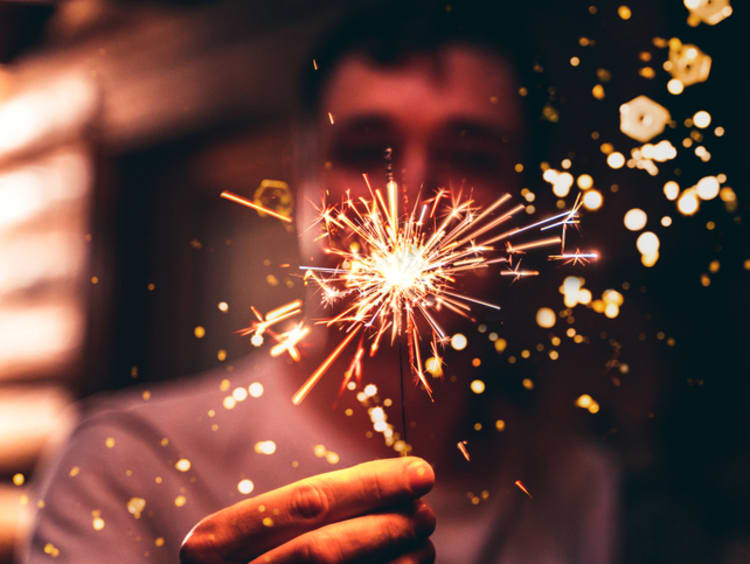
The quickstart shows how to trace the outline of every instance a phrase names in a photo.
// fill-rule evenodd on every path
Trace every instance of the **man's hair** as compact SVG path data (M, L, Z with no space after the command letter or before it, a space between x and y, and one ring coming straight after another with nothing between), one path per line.
M530 25L533 9L528 3L484 0L459 0L455 2L428 0L375 1L342 17L313 50L314 67L307 58L301 78L302 111L309 116L317 116L324 86L339 61L351 53L360 53L376 64L386 67L398 65L413 55L434 53L444 46L453 44L468 45L500 55L511 64L519 82L526 90L522 100L527 125L531 126L539 121L543 106L547 100L547 89L537 65L538 53ZM536 137L534 153L538 150L539 136L528 136Z

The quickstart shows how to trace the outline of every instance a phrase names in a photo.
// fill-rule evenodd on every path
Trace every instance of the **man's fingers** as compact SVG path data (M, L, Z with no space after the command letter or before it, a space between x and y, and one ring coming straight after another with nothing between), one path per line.
M424 550L424 543L435 527L435 516L431 509L423 502L418 502L412 513L380 513L361 516L331 524L299 536L258 557L249 564L263 564L269 562L277 564L338 564L381 561L386 562L392 561L393 556L405 552L410 555L415 555L415 545ZM403 562L422 562L414 559Z
M414 550L395 559L389 561L389 564L434 564L436 555L434 546L430 540L426 540L425 542Z
M310 477L233 505L205 518L196 526L183 544L182 553L186 555L202 554L219 556L228 560L247 561L307 532L335 522L406 503L427 493L434 483L434 472L428 463L418 457L402 457L368 462L345 469Z

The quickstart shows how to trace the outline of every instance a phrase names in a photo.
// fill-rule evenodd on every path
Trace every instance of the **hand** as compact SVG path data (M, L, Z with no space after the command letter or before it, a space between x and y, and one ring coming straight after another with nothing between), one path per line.
M335 564L349 562L396 562L400 564L434 561L434 549L428 538L435 528L435 516L427 504L419 498L430 490L434 483L434 471L424 460L413 456L371 461L345 469L313 476L232 505L202 519L187 536L180 550L181 564L273 563L278 564L296 563Z

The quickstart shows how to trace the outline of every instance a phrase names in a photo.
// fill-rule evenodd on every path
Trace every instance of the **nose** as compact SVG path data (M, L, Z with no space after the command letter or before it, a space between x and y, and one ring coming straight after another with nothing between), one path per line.
M422 186L429 190L433 188L428 156L428 151L426 145L418 140L413 140L406 144L403 149L404 153L399 160L401 164L400 176L400 182L404 185L410 196L415 195ZM395 180L399 180L398 176Z

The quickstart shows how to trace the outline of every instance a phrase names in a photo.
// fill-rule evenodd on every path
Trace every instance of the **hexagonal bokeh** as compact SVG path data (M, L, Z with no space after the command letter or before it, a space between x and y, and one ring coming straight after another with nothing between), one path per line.
M729 0L685 0L685 5L690 12L691 16L695 17L700 21L709 25L715 25L731 15L733 10L730 4Z
M642 142L648 141L663 131L670 118L668 110L656 102L645 96L641 95L620 106L620 129L623 133L636 140Z
M665 65L665 69L675 78L679 80L686 86L707 80L709 75L712 61L711 57L700 50L696 45L690 44L683 44L678 38L672 38L669 43L669 59Z

